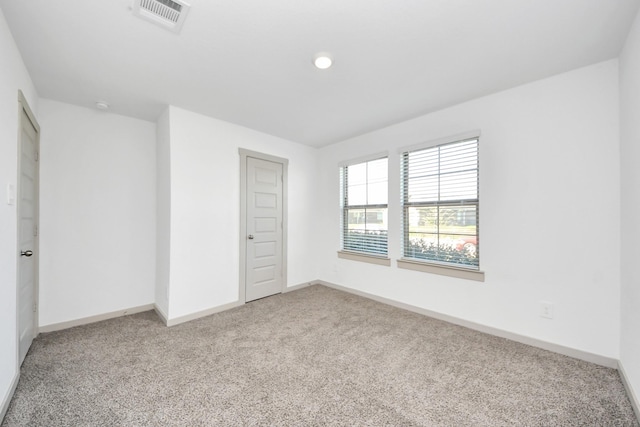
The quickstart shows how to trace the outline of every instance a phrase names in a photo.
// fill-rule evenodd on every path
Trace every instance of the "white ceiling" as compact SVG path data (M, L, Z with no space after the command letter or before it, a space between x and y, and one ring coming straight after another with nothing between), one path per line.
M0 0L0 4L40 96L92 108L97 100L107 100L113 112L152 121L170 104L311 146L323 146L470 99L611 58L617 57L639 5L638 0L191 0L192 8L180 34L175 34L131 15L131 0ZM320 51L330 52L335 60L333 68L323 71L313 68L312 59Z

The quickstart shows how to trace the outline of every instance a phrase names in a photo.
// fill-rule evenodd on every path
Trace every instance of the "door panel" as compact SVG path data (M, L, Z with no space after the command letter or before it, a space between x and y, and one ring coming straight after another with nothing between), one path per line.
M275 194L256 193L255 196L255 205L254 203L255 208L262 208L273 209L277 208L277 195Z
M246 195L247 205L247 220L246 271L245 298L247 302L281 292L283 284L283 231L282 227L283 217L283 185L282 178L283 168L282 164L255 158L247 157Z
M277 225L277 218L254 218L254 226L256 232L275 232Z
M272 257L276 256L277 247L276 242L260 242L258 243L254 243L254 256L257 260L257 258Z

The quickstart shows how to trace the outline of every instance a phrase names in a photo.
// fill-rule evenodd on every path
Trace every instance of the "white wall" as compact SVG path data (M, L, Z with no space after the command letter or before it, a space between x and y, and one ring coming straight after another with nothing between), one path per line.
M16 187L17 177L18 105L18 89L22 90L33 112L37 115L37 94L7 25L4 15L0 9L0 196L0 368L0 411L8 398L7 394L18 373L17 366L16 307L17 224L16 205L7 205L6 192L8 183Z
M468 321L611 358L619 357L620 276L618 77L617 60L612 60L475 100L321 149L321 191L320 228L327 230L320 242L321 279L344 286ZM399 147L469 131L481 129L480 152L480 234L481 268L487 275L483 283L400 269L362 263L336 258L339 247L339 207L338 162L385 150L390 151L389 236L390 258L400 257L400 234ZM542 299L555 304L555 318L550 320L539 317L539 303Z
M170 279L170 234L171 226L170 222L171 200L170 188L171 184L170 155L170 131L169 108L167 108L163 114L159 117L156 126L156 204L157 208L156 217L156 269L155 302L156 306L167 320L169 315L168 295Z
M621 263L622 267L621 330L621 363L636 397L636 404L640 403L640 351L640 272L637 265L640 255L640 220L640 59L640 13L636 18L620 58L621 130L621 178L622 214L621 218L622 240Z
M155 124L148 122L44 99L40 99L41 147L41 193L40 326L44 326L154 303L156 210L155 201Z
M288 202L288 287L317 279L315 234L316 205L317 150L312 148L174 107L170 107L171 207L171 251L169 316L175 318L238 301L239 295L239 200L240 158L238 149L243 148L289 159Z

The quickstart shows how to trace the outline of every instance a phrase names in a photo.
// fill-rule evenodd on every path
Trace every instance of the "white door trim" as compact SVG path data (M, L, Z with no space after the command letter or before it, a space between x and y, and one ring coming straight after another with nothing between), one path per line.
M24 111L36 131L36 143L39 152L40 142L40 127L22 91L18 89L18 110L17 171L16 202L16 225L17 229L16 242L16 281L15 285L16 295L16 357L19 373L20 367L20 321L19 317L20 313L18 304L19 302L19 289L21 277L20 272L21 249L20 244L21 231L20 226L21 200L21 174L22 170L21 165L22 141L22 112ZM33 257L34 267L34 301L36 305L36 309L34 312L34 339L38 334L39 314L39 237L40 233L38 224L38 232L34 239ZM36 162L36 183L38 198L39 200L39 158ZM35 223L39 223L39 202L35 207L34 216L38 219Z
M288 159L278 157L241 148L239 148L240 162L240 221L239 244L240 277L239 284L239 302L243 304L246 302L246 252L247 244L246 235L247 207L246 203L247 175L247 157L249 157L281 164L283 169L283 225L282 232L283 278L281 291L285 293L287 286L287 241L288 219L287 207L288 205Z

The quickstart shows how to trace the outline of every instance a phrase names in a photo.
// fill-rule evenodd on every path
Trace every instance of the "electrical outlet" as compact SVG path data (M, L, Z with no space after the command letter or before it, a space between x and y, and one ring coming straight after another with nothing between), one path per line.
M553 303L544 301L540 301L540 316L544 318L553 319L554 313L554 307Z

